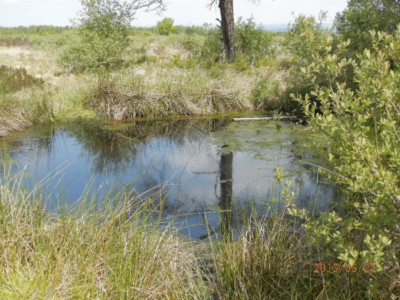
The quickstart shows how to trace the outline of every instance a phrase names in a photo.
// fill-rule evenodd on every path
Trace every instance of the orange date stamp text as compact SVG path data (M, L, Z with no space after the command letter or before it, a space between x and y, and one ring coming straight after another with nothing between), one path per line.
M313 264L314 266L314 273L339 273L339 274L343 272L350 273L373 273L373 272L375 268L376 264L373 263L369 264L340 264L336 263L332 264L328 263L330 264Z

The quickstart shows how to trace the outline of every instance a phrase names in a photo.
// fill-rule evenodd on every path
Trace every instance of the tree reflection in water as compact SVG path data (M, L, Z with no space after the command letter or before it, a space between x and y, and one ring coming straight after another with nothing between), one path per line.
M222 151L219 165L220 175L220 194L219 207L221 210L221 214L220 229L221 235L227 238L231 238L232 209L232 205L233 189L232 190L233 182L233 152L223 153ZM222 148L227 147L225 144Z

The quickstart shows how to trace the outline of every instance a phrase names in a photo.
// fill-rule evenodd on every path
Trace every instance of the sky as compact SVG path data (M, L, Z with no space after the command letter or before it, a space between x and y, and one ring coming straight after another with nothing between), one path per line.
M337 12L343 11L347 4L347 0L261 0L260 4L256 5L250 3L244 0L234 0L234 9L235 21L240 15L244 19L248 19L253 15L255 22L265 24L287 24L293 20L293 12L295 15L304 14L317 16L321 10L328 12L328 18L325 23L332 23ZM0 0L0 26L5 27L25 26L34 25L49 25L62 26L71 25L70 20L75 17L81 6L79 0ZM172 17L177 25L200 25L207 23L216 24L216 18L220 18L219 11L215 8L210 11L206 7L210 0L167 0L168 6L166 11L160 16L153 12L137 11L136 18L132 24L133 26L153 26L164 17Z

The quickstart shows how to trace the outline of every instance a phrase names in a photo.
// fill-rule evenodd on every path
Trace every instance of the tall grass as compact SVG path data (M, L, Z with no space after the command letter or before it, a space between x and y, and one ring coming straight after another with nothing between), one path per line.
M298 221L290 221L284 213L280 213L273 217L262 219L252 218L246 222L244 227L234 234L218 236L214 241L210 241L210 249L209 256L213 258L213 272L215 289L220 299L342 299L398 299L400 292L398 280L393 269L387 268L382 272L367 273L350 271L350 267L344 265L341 272L334 272L332 267L335 263L340 267L340 260L330 254L330 249L311 242ZM325 266L323 271L315 272L316 264ZM329 263L332 268L329 272Z
M106 196L98 199L85 193L74 207L64 207L55 213L43 211L46 205L45 182L39 183L31 192L25 189L22 173L14 175L8 173L1 179L0 194L1 215L0 248L0 299L7 299L209 299L210 294L195 263L194 252L196 244L179 237L172 229L171 224L166 223L162 226L158 213L151 213L156 208L162 194L144 195L138 196L131 192L119 192L114 197Z

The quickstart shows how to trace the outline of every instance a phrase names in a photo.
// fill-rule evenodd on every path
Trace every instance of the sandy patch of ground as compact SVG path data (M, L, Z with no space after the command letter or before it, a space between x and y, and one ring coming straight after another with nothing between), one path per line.
M58 69L56 62L56 58L54 54L41 51L28 49L23 47L0 47L0 65L5 65L17 68L23 67L27 69L29 74L33 76L42 78L51 83L58 84L56 83L60 80L54 76Z

